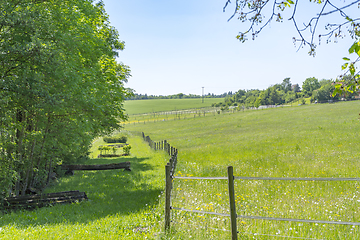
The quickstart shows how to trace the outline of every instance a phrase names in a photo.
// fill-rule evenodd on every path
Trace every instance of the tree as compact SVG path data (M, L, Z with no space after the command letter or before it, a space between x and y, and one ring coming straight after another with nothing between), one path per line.
M321 80L320 83L321 83L321 87L313 92L312 95L312 99L317 100L320 102L322 101L326 101L331 100L334 98L332 94L335 89L333 82L329 80Z
M285 78L281 84L283 88L283 89L285 92L286 93L292 90L292 86L291 83L290 78Z
M305 96L307 97L311 96L313 91L319 89L321 86L317 78L311 77L312 78L308 78L303 82L302 89L302 90Z
M296 93L301 91L299 84L293 84L295 85L291 85L293 86L291 87L293 92Z
M62 1L58 0L46 1L26 0L12 1L0 0L0 63L0 196L25 194L29 187L42 190L49 182L50 175L58 164L76 161L87 156L93 138L120 128L120 122L126 119L123 107L123 100L130 94L123 86L130 73L128 67L121 63L117 63L115 58L124 47L124 43L118 40L118 33L110 24L102 2L76 0Z
M353 92L360 88L359 80L360 76L357 68L357 64L360 60L360 18L356 15L359 13L355 11L354 16L350 16L350 10L360 7L360 0L356 0L350 3L343 1L339 1L335 3L331 0L311 0L309 1L319 6L318 13L303 24L297 20L298 6L307 2L306 1L294 0L285 0L281 1L271 0L236 0L234 14L228 19L230 20L236 15L243 24L248 23L248 26L236 36L239 41L244 42L248 40L249 35L254 40L269 23L273 21L279 22L283 22L285 17L292 22L295 29L297 30L298 36L293 38L294 43L299 43L299 49L305 46L309 46L309 55L315 56L317 44L316 45L317 38L319 42L324 39L328 42L332 40L336 40L343 37L345 32L349 32L351 37L355 40L348 50L349 54L355 53L357 57L355 61L351 61L349 57L344 57L345 62L342 67L344 74L339 77L340 82L337 86L335 93L345 91ZM319 33L318 25L320 19L334 14L339 14L344 20L327 24L323 32ZM351 82L342 81L342 76L347 74L351 75ZM232 1L227 0L224 7L224 11Z

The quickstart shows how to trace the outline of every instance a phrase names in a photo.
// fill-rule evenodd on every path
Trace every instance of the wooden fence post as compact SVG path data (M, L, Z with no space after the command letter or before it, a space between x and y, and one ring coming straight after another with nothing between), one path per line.
M165 231L168 231L170 227L170 206L171 188L171 182L170 171L170 167L169 162L165 167L166 181L165 198L166 196L165 203Z
M234 184L233 168L232 166L228 166L228 184L229 194L230 210L231 226L232 240L237 240L237 224L236 222L237 218L235 204Z

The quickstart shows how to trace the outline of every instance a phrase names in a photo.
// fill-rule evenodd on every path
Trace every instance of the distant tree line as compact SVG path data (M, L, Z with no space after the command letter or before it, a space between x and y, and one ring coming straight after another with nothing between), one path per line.
M191 94L186 94L180 93L172 95L165 95L167 96L159 95L154 95L140 94L134 93L134 95L126 99L129 100L135 100L154 99L176 99L195 98L202 98L202 96L201 95ZM223 98L228 97L233 95L233 92L231 91L221 94L217 94L219 95L213 93L209 93L205 95L204 94L204 98Z
M273 85L264 90L253 89L251 90L239 90L231 96L226 96L224 102L213 104L213 107L218 107L227 108L231 106L258 107L262 105L277 105L291 103L291 102L310 97L310 102L322 102L341 98L350 99L360 94L356 92L341 96L333 96L332 94L335 89L335 84L333 80L324 79L319 81L316 77L306 78L302 85L302 89L298 84L291 84L290 78L285 78L282 83ZM350 77L345 76L343 80L345 80Z

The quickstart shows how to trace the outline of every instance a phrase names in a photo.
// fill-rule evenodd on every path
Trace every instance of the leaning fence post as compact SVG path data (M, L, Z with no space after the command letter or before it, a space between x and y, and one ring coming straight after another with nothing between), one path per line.
M237 219L235 204L234 185L233 167L232 166L228 166L228 183L229 195L230 209L231 227L232 236L232 240L237 240L237 228L236 217Z
M170 206L171 188L171 182L170 171L170 167L169 162L165 167L166 181L165 198L166 196L165 203L165 231L168 231L170 227Z

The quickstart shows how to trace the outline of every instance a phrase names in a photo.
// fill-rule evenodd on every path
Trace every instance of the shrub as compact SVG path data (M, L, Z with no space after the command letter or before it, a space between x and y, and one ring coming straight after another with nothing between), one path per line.
M124 154L125 154L129 155L130 153L131 145L126 145L128 146L124 146L123 149Z
M127 141L127 137L125 136L121 136L119 137L104 137L103 140L104 142L109 143L126 143Z

